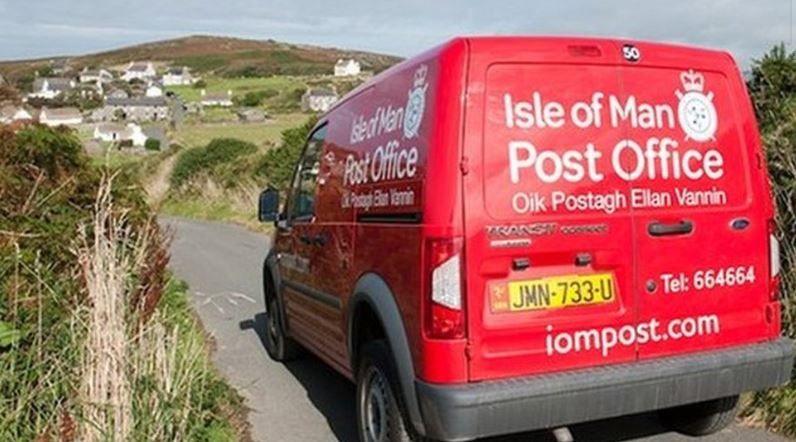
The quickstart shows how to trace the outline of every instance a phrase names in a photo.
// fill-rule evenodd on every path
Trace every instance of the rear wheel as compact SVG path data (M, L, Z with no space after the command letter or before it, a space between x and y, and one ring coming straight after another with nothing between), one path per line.
M732 396L664 410L660 411L661 420L668 428L690 436L702 436L715 433L725 428L734 421L738 408L738 396Z
M392 356L387 344L383 340L369 341L363 346L357 376L357 423L360 442L407 442L418 439L412 436L405 423L403 412L402 399Z
M275 295L273 293L269 298L267 303L265 339L266 349L270 357L275 360L281 362L288 361L296 358L300 352L300 348L297 343L287 336L282 325L281 317L282 313Z

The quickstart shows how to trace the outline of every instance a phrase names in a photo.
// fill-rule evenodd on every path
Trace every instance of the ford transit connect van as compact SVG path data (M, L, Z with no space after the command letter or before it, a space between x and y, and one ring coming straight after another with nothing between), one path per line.
M287 360L302 346L356 383L357 426L362 441L393 441L424 438L459 441L655 410L674 428L694 436L716 431L731 422L739 393L781 385L791 377L793 344L780 336L779 265L771 191L754 115L741 75L731 56L724 52L650 43L595 38L458 38L386 70L345 97L322 117L307 141L287 196L268 189L260 197L260 219L276 221L276 233L263 272L268 322L268 351L275 360Z

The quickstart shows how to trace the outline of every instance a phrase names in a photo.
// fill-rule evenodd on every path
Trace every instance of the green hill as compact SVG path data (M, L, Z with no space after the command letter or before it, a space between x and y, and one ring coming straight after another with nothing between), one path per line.
M133 60L150 60L162 65L185 65L202 74L213 73L217 75L230 77L249 76L265 76L278 74L297 75L310 75L332 73L334 63L340 58L354 58L361 63L363 69L378 72L401 60L393 56L367 52L284 43L271 40L254 40L226 37L197 35L169 40L147 43L99 53L72 57L60 57L31 60L0 62L0 72L11 81L17 81L31 75L34 71L44 69L56 61L66 60L73 70L79 70L85 67L121 67Z

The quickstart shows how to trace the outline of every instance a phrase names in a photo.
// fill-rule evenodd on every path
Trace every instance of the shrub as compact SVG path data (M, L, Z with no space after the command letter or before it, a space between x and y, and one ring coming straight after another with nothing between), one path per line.
M257 152L256 146L250 143L235 139L227 138L213 139L207 146L184 151L179 154L170 178L171 186L178 190L192 178L204 173L210 172L217 166L231 162L239 157Z
M796 98L796 53L786 51L784 45L779 45L754 62L748 87L754 103L766 150L767 162L778 210L777 221L781 243L781 286L783 330L790 338L796 338L796 152L796 110L793 105ZM747 417L764 423L791 436L796 434L796 381L792 380L786 387L755 394L744 412Z
M193 88L196 89L200 89L205 88L207 87L207 83L205 80L201 79L200 79L193 84Z
M153 138L148 138L145 142L145 149L149 151L158 151L160 150L161 144L160 140Z
M298 162L301 152L310 132L317 122L317 117L312 117L304 125L284 130L281 134L281 142L279 146L266 152L255 171L256 175L266 178L270 184L279 189L285 191L289 185L295 165Z

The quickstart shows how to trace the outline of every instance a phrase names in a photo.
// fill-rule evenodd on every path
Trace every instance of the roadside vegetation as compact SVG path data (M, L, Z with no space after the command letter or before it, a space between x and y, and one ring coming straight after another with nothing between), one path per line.
M240 439L245 432L241 398L212 368L206 338L186 299L186 287L168 274L168 235L159 229L140 189L132 174L93 165L73 131L31 126L16 133L0 128L0 440L184 440L215 441Z
M754 63L748 86L754 102L764 144L766 148L767 160L778 209L777 224L781 242L783 325L785 334L796 339L796 52L788 52L782 44L774 48ZM750 422L759 423L792 437L796 437L796 380L792 380L785 388L775 389L753 395L743 413Z
M283 130L278 142L260 147L248 142L233 138L215 138L202 147L182 150L177 153L169 175L168 188L163 195L161 210L168 214L187 217L221 221L232 221L257 230L269 228L257 222L256 215L257 199L260 191L269 185L284 190L290 180L294 165L298 159L305 140L317 120L313 117L305 117L304 124Z

